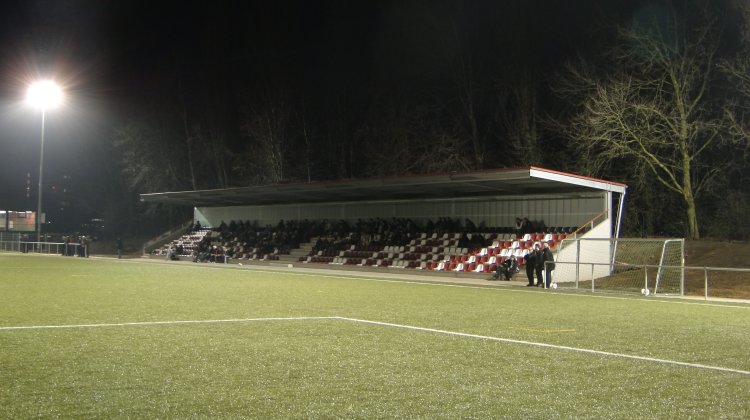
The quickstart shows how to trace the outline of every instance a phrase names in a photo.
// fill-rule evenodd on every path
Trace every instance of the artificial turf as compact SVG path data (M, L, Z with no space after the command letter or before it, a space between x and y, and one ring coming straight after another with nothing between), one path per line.
M0 418L498 418L590 417L597 418L750 417L749 304L708 304L681 300L570 294L523 289L474 287L369 278L208 266L0 254Z

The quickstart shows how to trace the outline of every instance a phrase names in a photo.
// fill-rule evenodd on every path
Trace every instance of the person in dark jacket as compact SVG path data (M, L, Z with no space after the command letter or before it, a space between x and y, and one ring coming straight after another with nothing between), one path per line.
M543 287L544 285L543 270L544 272L544 262L543 257L544 259L543 251L538 243L534 245L534 251L535 256L534 261L535 262L534 266L534 270L536 274L536 278L537 280L535 285L539 287Z
M524 256L526 271L528 282L527 287L531 287L534 286L534 276L536 264L536 251L531 251Z
M550 248L548 243L544 243L543 247L542 256L542 263L544 267L545 271L545 287L550 288L552 281L552 271L555 267L553 254Z
M518 263L515 256L511 255L501 264L499 264L492 277L492 280L498 280L502 274L506 281L509 281L512 276L519 271Z

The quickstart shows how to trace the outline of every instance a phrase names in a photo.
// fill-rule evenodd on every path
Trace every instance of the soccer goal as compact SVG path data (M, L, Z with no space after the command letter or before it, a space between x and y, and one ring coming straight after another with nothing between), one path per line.
M628 292L648 294L684 294L684 239L611 239L575 238L564 240L558 247L556 255L556 268L553 275L553 280L559 288L588 289L594 291L605 291Z

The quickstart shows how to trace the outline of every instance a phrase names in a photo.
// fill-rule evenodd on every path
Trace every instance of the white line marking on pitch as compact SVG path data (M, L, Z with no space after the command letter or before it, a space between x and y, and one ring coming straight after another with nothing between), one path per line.
M139 322L117 323L87 324L59 325L35 326L0 327L0 331L19 330L34 330L57 329L72 329L95 328L118 327L145 326L158 326L188 324L207 324L230 323L241 323L271 321L302 320L336 320L340 317L271 317L269 318L224 319L218 320L186 320L164 321L149 321Z
M112 327L154 326L194 324L246 323L253 322L276 321L338 320L357 323L382 326L407 330L433 333L474 339L539 347L612 357L665 364L740 374L750 376L750 371L663 359L603 351L537 342L479 335L422 327L336 316L320 317L282 317L204 320L154 321L119 323L30 326L0 327L0 331L63 329L101 328Z
M692 363L675 361L671 360L625 354L589 349L566 346L522 340L495 337L472 334L414 326L383 322L358 319L341 317L340 319L352 322L390 327L415 331L429 332L434 333L469 338L506 343L518 344L590 354L644 361L688 367L735 373L750 376L750 371Z

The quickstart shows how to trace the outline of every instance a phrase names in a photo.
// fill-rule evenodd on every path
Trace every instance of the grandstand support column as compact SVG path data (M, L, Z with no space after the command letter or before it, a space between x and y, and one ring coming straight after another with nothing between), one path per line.
M624 206L626 197L627 189L623 189L625 190L620 194L619 198L619 202L614 235L615 240L610 263L613 266L615 263L615 257L617 254L618 241L620 237L621 224L622 218L622 214L624 210Z
M620 193L617 217L616 221L615 236L616 239L619 239L621 229L622 215L624 210L625 200L626 202L627 189L625 189L621 195Z

